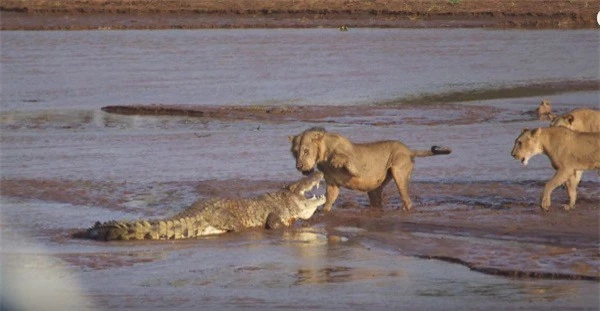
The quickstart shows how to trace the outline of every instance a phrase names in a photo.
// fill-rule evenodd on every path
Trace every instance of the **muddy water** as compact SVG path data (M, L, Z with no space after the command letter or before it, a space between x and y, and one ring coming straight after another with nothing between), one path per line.
M492 266L533 266L536 271L599 276L598 235L591 234L578 241L576 229L593 227L594 222L569 222L567 213L554 218L529 214L541 190L539 183L553 175L546 158L537 156L526 169L509 156L514 139L522 127L545 126L529 114L546 95L560 112L577 107L600 105L600 91L576 86L580 83L598 80L599 39L595 31L380 30L362 29L345 33L324 29L308 30L240 30L93 32L2 32L2 91L0 116L2 278L15 286L3 287L3 295L14 297L32 288L41 295L44 289L54 288L67 298L54 301L58 306L99 309L178 309L299 308L322 309L443 309L570 308L597 309L597 282L506 278L480 274L460 265L405 256L408 245L390 239L447 241L476 258L492 258ZM478 217L522 224L523 219L576 234L557 251L545 237L523 237L517 241L487 233L471 241L468 236L441 238L437 234L392 228L380 240L356 223L332 227L319 221L300 223L290 230L271 232L260 231L175 243L100 243L71 239L69 234L98 220L168 216L180 211L197 199L214 196L247 196L277 188L281 183L298 178L289 151L287 137L315 124L357 140L399 139L414 148L425 149L436 143L453 147L452 156L418 159L413 175L414 184L435 189L432 193L415 189L417 212L401 217L413 222L449 219L477 206ZM394 105L358 116L272 122L219 118L124 116L101 112L101 106L137 104L242 105L251 108L258 105L342 105L350 109L383 103ZM588 171L580 188L581 207L571 219L597 218L599 175ZM473 101L398 108L407 97L473 90L483 94ZM343 192L339 203L349 211L366 209L366 197ZM524 94L502 98L486 96L486 90L516 87L524 86ZM563 83L573 90L533 87L548 82ZM497 188L518 189L522 184L535 185L524 192ZM397 195L389 201L391 210L400 204ZM507 256L483 246L496 244ZM566 198L557 188L556 205ZM483 185L465 192L472 181ZM569 266L556 262L566 256ZM548 248L557 255L542 254Z

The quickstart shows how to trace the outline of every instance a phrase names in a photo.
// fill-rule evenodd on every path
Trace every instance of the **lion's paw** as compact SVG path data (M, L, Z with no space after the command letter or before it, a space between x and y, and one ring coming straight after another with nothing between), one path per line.
M337 156L336 156L332 158L330 162L331 166L335 168L342 168L346 165L347 161L347 159L343 157Z
M562 207L565 211L568 211L574 209L574 206L572 206L568 204L563 204Z

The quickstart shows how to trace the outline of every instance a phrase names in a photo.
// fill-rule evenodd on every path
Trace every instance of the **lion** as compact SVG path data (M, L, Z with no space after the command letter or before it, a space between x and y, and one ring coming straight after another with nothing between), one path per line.
M434 146L429 150L412 150L399 141L380 141L365 143L354 143L342 135L328 132L324 129L319 127L309 129L295 136L289 136L291 143L291 151L296 161L296 168L305 175L314 170L315 166L324 173L326 184L326 201L323 208L325 212L330 211L339 194L340 187L367 192L372 207L382 207L382 190L393 177L403 202L402 208L407 211L412 208L412 202L408 193L408 185L416 157L421 157L450 154L452 149Z
M600 133L577 132L563 127L550 127L548 128L539 128L532 130L524 129L516 140L511 153L512 157L521 161L522 165L527 165L530 158L538 154L543 153L550 159L552 167L556 170L555 174L545 185L541 200L541 208L545 211L549 210L551 203L551 193L557 187L566 183L569 199L569 204L562 207L566 210L574 209L577 195L576 189L581 179L583 171L587 170L600 169Z
M559 127L557 126L565 127L574 131L585 132L600 132L600 110L597 110L585 108L579 108L573 110L565 115L559 116L553 119L551 123L551 127Z
M546 99L543 99L538 107L535 111L537 114L539 120L545 121L547 120L552 121L556 116L552 111L550 100Z

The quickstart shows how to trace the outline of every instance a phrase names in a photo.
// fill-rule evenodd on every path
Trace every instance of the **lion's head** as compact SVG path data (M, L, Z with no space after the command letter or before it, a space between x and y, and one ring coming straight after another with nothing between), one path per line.
M319 157L320 143L326 132L325 128L316 127L312 127L295 136L289 136L291 144L291 151L296 161L296 168L305 175L307 175L313 172Z
M523 165L527 165L530 158L537 154L541 153L543 151L541 146L540 137L542 130L538 128L534 130L523 129L522 132L516 140L513 148L511 154L513 158L520 160Z
M548 120L552 121L556 116L552 111L550 100L546 99L543 99L540 104L536 110L537 115L539 120Z
M559 116L553 119L550 126L553 127L557 127L561 126L569 129L573 129L572 125L575 120L575 117L571 114L566 114L568 115Z

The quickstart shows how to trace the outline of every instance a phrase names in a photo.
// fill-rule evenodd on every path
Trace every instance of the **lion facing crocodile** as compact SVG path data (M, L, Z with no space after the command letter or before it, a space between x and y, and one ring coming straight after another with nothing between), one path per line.
M233 199L213 199L197 202L185 210L171 217L154 220L120 221L96 222L95 225L77 236L84 238L107 241L114 240L158 240L191 238L224 233L241 231L252 228L264 228L275 229L285 226L291 226L296 219L308 219L313 215L317 208L325 203L325 195L306 197L309 191L318 186L323 177L321 172L314 173L275 192L266 193L253 198Z

